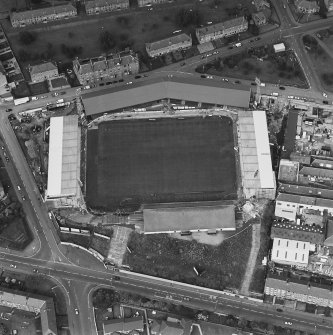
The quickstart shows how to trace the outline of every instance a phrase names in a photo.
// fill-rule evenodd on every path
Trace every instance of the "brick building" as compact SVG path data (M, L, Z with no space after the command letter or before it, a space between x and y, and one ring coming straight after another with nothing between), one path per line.
M139 61L137 55L130 51L124 51L117 54L111 54L106 56L102 56L90 59L86 59L82 60L77 59L73 61L73 68L76 75L80 83L80 84L84 85L101 81L109 80L115 78L121 78L127 75L132 74L137 74L139 71Z

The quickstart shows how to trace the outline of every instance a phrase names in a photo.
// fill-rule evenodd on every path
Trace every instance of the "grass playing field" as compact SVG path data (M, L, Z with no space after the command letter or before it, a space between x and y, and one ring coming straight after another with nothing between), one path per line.
M236 192L236 176L232 125L228 118L210 117L204 118L195 117L182 119L130 120L114 121L101 123L98 130L89 130L88 134L87 185L87 204L93 208L105 208L109 210L113 210L122 206L136 206L144 202L162 202L213 200Z

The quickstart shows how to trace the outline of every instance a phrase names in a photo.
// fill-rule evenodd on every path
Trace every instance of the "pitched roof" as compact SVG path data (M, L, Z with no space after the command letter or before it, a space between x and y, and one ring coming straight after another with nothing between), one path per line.
M304 167L300 169L299 174L308 176L312 176L324 178L328 178L333 179L333 170L329 169L320 168L310 167L304 166Z
M310 165L311 161L311 156L309 155L299 153L295 152L291 152L290 155L290 159L291 161L295 161L303 164Z
M118 4L127 3L128 5L129 1L130 0L93 0L85 2L85 6L87 10L93 8L95 8L107 6L114 4Z
M314 196L320 198L324 198L333 200L333 190L329 189L325 189L307 186L290 184L284 183L280 183L280 185L278 191L282 193L297 194L297 195Z
M284 138L284 149L286 150L283 154L283 158L289 158L291 153L294 151L295 147L295 143L297 131L297 124L299 113L297 110L290 110L288 114L288 118L287 125Z
M324 232L322 228L318 227L314 227L302 225L298 225L289 223L281 222L274 222L271 229L271 238L280 238L308 242L316 244L322 243L324 239Z
M131 85L127 85L116 87L112 87L97 91L82 94L82 97L87 115L98 114L131 106L138 105L153 101L169 98L188 101L192 101L245 108L249 107L250 91L249 86L237 85L237 86L219 81L198 79L172 76L172 78L168 77L150 78L139 82L135 82Z
M39 65L34 65L29 68L30 72L30 74L34 74L43 73L49 71L57 70L58 69L56 65L51 62L44 62L46 63L37 64Z
M333 247L333 221L332 219L328 219L327 223L326 232L326 238L324 244L324 245Z
M184 333L184 326L179 323L166 321L162 320L163 321L154 320L153 327L152 325L151 331L155 333L157 334L155 335L183 335Z
M203 36L207 35L212 34L219 31L223 31L230 28L235 27L241 26L243 24L247 24L247 21L244 16L242 16L229 20L225 21L199 28L196 28L196 32L199 36L203 35Z
M38 17L42 17L47 16L54 14L56 15L61 13L65 13L74 11L76 13L77 11L75 7L71 5L61 5L59 6L55 6L47 7L39 9L32 10L19 12L12 12L11 15L11 20L13 21L18 20L18 21L30 19Z
M104 333L124 332L128 332L132 330L143 329L143 318L144 317L140 316L138 317L119 319L114 319L103 322L103 329Z
M152 50L159 50L163 48L165 48L171 45L177 45L177 44L185 42L190 41L192 40L191 36L184 33L181 33L181 34L168 37L168 38L153 42L147 43L146 44L146 48L151 51Z
M290 202L300 204L329 208L333 208L333 200L329 199L318 198L299 195L289 194L283 193L279 193L277 198L276 199L277 203L279 201Z

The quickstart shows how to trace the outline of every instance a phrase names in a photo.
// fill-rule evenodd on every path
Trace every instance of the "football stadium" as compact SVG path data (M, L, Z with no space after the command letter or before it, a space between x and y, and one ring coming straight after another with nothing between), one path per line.
M239 197L274 198L276 186L272 169L265 111L254 111L249 109L251 93L250 88L240 85L235 86L221 81L178 78L174 76L144 80L130 85L83 93L82 99L88 123L86 150L86 183L84 192L87 208L96 211L126 214L131 214L136 228L140 226L139 221L143 222L142 232L146 234L205 231L210 232L235 230L235 203Z

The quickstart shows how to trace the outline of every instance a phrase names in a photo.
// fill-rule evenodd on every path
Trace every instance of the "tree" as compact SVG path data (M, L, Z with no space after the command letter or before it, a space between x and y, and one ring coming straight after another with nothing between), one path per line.
M37 34L35 32L23 31L19 33L19 39L21 43L25 45L29 45L33 43L37 38Z
M30 54L26 51L24 49L20 49L18 52L18 58L21 62L25 62L30 60L31 58L31 54Z
M102 50L106 52L111 50L111 49L115 47L116 44L114 36L108 31L104 31L100 34L99 39Z
M10 331L9 333L9 330L5 324L1 323L0 324L0 335L9 335Z

